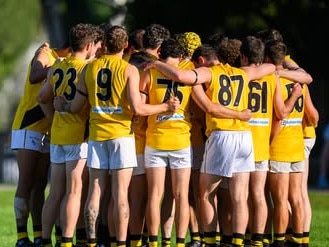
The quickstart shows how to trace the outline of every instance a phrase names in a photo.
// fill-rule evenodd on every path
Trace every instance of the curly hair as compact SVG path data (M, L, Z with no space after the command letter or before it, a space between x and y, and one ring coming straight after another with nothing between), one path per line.
M240 49L242 42L238 39L234 39L224 38L226 39L222 39L221 43L218 46L217 51L219 60L223 63L227 63L233 66L239 67L240 65Z

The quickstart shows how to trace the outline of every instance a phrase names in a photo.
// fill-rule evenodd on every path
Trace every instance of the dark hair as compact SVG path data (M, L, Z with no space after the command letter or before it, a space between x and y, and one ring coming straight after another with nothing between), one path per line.
M277 40L283 42L283 38L280 32L276 29L270 28L271 29L266 29L258 31L256 35L256 37L261 39L264 43L268 41L269 40L273 40L271 39Z
M248 58L249 65L250 64L255 64L262 63L264 59L264 52L265 46L262 40L253 36L247 36L242 39L242 44L240 48L240 53Z
M87 23L80 23L71 27L69 34L69 40L72 51L78 51L84 48L88 43L95 42L99 36L99 33L95 30L95 25Z
M194 53L192 54L191 61L198 63L198 58L201 56L205 58L205 59L209 61L216 60L218 59L217 54L215 48L208 44L205 44L195 49Z
M111 54L114 54L119 52L124 49L128 41L128 34L126 30L123 26L115 25L111 27L110 27L108 31L105 34L105 43L107 48L107 52Z
M143 48L143 36L145 32L145 30L143 29L136 29L129 33L128 41L128 45L131 46L135 46L133 47L137 50L141 50L139 49Z
M270 59L273 64L278 65L283 63L284 62L287 51L287 47L283 42L276 40L272 40L274 39L270 40L265 43L265 57L267 57Z
M164 40L161 45L160 50L159 58L164 59L168 58L169 57L175 58L179 58L183 56L184 54L184 48L180 45L179 41L169 38L171 39Z
M228 39L223 39L218 46L217 51L219 60L224 63L227 63L233 66L239 67L240 65L240 49L242 42L238 39L230 39L226 38Z
M143 36L143 47L146 48L155 49L161 45L163 41L169 39L171 34L170 35L170 31L165 27L159 24L151 24L145 28L145 32Z

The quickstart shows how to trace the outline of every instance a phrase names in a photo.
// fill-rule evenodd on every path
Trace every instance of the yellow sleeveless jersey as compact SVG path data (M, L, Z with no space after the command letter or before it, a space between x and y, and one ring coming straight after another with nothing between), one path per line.
M179 63L178 67L182 69L194 69L195 67L192 61L188 60L183 60Z
M303 89L303 95L298 98L291 113L286 118L281 121L279 132L276 137L272 141L270 147L270 159L275 161L290 162L296 162L304 160L304 143L302 123L304 113L304 109L305 87ZM289 97L290 91L294 84L294 83L284 78L280 78L283 100L285 100Z
M304 138L316 138L316 132L314 126L306 126L303 120L303 128ZM289 56L291 55L286 55L285 58L285 60L295 63L297 63Z
M132 126L135 136L136 155L137 154L143 154L145 149L145 144L146 134L145 134L147 126L147 116L134 116L133 119ZM131 63L137 67L141 76L144 70L142 66L144 63L157 60L157 58L151 54L144 51L137 51L132 54L132 59L130 60L129 58L129 63Z
M190 131L191 127L190 120L190 111L189 107L190 101L190 95L192 90L191 86L187 86L181 83L175 82L167 78L160 72L152 68L150 71L151 82L149 86L149 104L160 104L168 100L173 95L177 96L181 103L180 107L175 113L169 112L148 116L146 135L146 145L152 148L160 150L176 150L186 148L191 145L190 136Z
M248 83L246 76L246 74L243 69L232 67L227 64L221 64L210 67L212 75L212 79L206 93L213 103L218 103L224 106L234 110L240 111L248 107L248 98L249 94ZM234 130L238 131L243 130L250 130L250 127L247 121L241 121L237 119L228 119L212 117L212 116L206 113L206 122L207 128L206 133L208 137L212 131L219 130Z
M206 139L205 132L206 127L205 122L205 113L191 98L190 105L190 119L192 127L191 128L191 145L194 146L198 146L204 144ZM192 61L188 60L184 60L179 63L178 67L182 69L194 69L195 67Z
M270 155L269 152L270 138L272 121L273 111L273 100L276 86L276 82L274 74L266 76L259 80L249 81L249 87L250 93L249 98L248 109L251 109L252 113L252 117L249 121L249 126L250 124L252 134L254 150L255 157L255 161L261 161L268 160Z
M304 138L316 138L316 134L315 127L313 126L306 126L303 120L303 134Z
M32 84L29 80L31 69L32 61L31 61L28 68L28 72L26 77L23 95L19 103L13 122L12 126L12 130L16 130L23 129L36 131L42 133L46 133L50 131L51 121L46 118L39 104L38 99L38 95L40 90L42 86L43 81L36 83ZM49 51L47 50L42 50L49 55L51 66L55 62L58 56L54 49Z
M70 145L82 143L87 139L87 124L90 106L87 102L78 113L71 113L55 111L51 129L51 138L50 142L53 144L64 145ZM72 101L77 92L76 87L80 73L86 64L86 60L71 56L58 63L53 66L53 73L49 82L53 89L55 96L63 96L67 102Z
M127 83L125 77L125 72L129 64L120 57L115 55L105 55L100 58L87 65L84 79L86 84L89 102L91 107L89 125L89 140L98 141L102 141L109 140L121 137L133 136L132 125L132 113L130 110L127 94Z

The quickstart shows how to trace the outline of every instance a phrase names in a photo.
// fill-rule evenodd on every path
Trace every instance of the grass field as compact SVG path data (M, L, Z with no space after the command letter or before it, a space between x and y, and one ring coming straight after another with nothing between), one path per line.
M329 246L329 191L316 191L311 190L310 195L313 212L313 217L312 226L310 234L311 243L310 244L311 247L325 247ZM14 247L16 240L16 231L15 226L13 206L13 202L15 187L13 186L0 186L0 247ZM29 227L30 236L32 236L31 229L31 223Z

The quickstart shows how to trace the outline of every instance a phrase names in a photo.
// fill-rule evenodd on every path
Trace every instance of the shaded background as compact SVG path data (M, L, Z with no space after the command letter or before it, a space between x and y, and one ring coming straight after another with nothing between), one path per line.
M0 15L1 24L0 29L0 80L2 87L9 83L18 83L17 88L24 86L24 70L15 71L18 57L34 42L40 43L47 41L54 47L60 47L66 40L68 31L71 26L80 22L122 24L130 31L138 28L142 28L152 23L158 23L167 27L173 34L189 31L193 31L199 34L203 39L214 32L223 33L231 37L240 38L246 35L253 34L262 29L273 28L278 29L282 34L291 56L298 64L309 72L313 78L313 82L309 87L314 103L320 114L320 121L317 130L317 140L311 155L310 178L310 183L314 183L317 171L322 144L322 132L325 125L329 120L328 72L324 62L328 56L327 39L329 28L325 27L329 20L328 1L314 0L279 0L275 1L263 0L236 1L238 0L222 1L169 0L163 1L149 0L31 0L9 1L0 0L2 8ZM6 145L7 138L11 123L20 95L17 91L11 89L13 96L6 94L12 100L3 100L0 121L0 127L3 145ZM23 79L15 79L9 82L6 78L10 75L16 76L18 74L22 75ZM33 54L33 49L29 54L30 59ZM5 154L1 154L1 146L0 149L0 159ZM9 110L5 111L4 103ZM0 182L2 176L0 170ZM39 34L44 32L44 36Z

